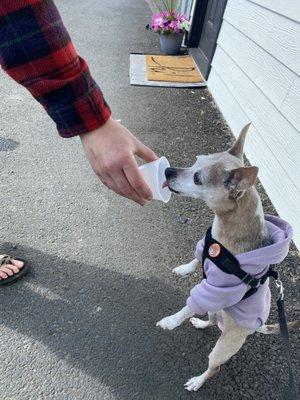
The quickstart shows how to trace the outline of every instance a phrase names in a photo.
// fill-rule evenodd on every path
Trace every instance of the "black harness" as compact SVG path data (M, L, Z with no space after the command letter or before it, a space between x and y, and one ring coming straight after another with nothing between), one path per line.
M202 258L203 278L206 279L204 268L204 262L206 258L210 259L215 265L225 273L234 275L240 279L240 280L251 287L246 293L242 299L242 300L247 298L256 293L260 286L265 283L268 278L273 277L276 281L278 278L278 272L273 270L274 269L270 266L267 272L261 277L257 278L241 269L239 262L235 256L231 253L219 242L213 238L211 232L213 228L209 228L206 234L205 239L204 248Z

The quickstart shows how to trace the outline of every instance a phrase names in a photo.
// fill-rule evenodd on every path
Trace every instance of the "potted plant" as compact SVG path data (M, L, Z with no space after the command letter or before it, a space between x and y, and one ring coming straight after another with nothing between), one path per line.
M146 27L152 30L160 35L160 45L163 53L169 55L174 55L179 54L184 35L189 29L189 19L183 14L179 12L179 5L181 2L173 0L147 0L153 13L151 20L151 24Z

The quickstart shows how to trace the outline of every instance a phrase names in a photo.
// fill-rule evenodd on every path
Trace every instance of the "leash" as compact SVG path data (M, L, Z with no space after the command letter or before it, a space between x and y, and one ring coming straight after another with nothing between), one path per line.
M279 290L279 295L277 299L278 320L280 329L282 349L288 366L289 379L289 383L286 400L298 400L296 386L293 374L291 356L291 352L288 329L285 311L284 304L284 288L282 282L278 277L275 281L276 286Z

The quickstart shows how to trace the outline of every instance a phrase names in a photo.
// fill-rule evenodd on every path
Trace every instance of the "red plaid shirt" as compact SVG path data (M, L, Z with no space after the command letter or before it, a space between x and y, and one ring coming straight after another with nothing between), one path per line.
M15 80L27 88L30 92L43 106L56 124L61 136L68 137L91 131L104 124L110 116L110 110L103 97L100 89L91 76L86 62L78 55L64 26L57 9L52 0L0 0L0 63L4 70Z

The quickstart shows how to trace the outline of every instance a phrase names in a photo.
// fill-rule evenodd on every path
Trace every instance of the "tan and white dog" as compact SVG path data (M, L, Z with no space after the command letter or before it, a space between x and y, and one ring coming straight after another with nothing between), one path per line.
M198 156L196 163L190 168L170 168L166 170L167 184L170 190L180 195L204 200L208 206L214 211L215 215L212 226L212 236L234 255L252 251L270 245L272 241L264 215L261 200L254 185L258 172L258 167L244 167L243 150L246 135L249 128L249 123L241 132L233 147L228 151L207 155ZM222 332L220 337L210 355L208 368L202 375L191 378L184 386L188 391L196 391L210 378L217 373L223 364L239 351L248 336L255 331L266 334L279 332L278 325L265 325L264 320L257 329L249 328L240 324L224 309L207 312L210 318L206 321L193 317L197 311L187 305L175 314L164 318L156 324L163 329L171 330L179 326L187 319L197 328L203 329L213 325L218 325ZM178 267L172 271L176 274L183 277L195 272L199 264L200 259L195 259L189 263ZM294 327L299 327L299 322L289 324ZM240 283L247 291L248 286Z

